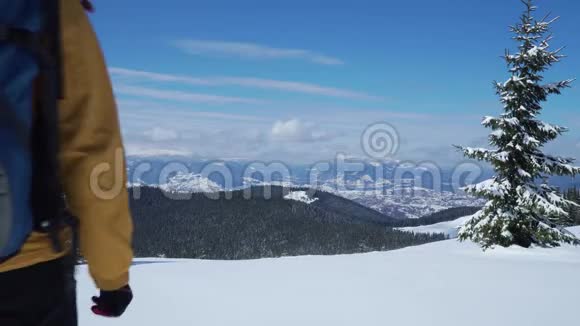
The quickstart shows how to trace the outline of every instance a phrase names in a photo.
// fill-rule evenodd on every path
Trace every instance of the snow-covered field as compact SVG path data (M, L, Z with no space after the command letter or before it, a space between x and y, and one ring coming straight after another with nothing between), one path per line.
M544 249L500 248L484 252L473 244L450 240L388 252L335 256L313 256L245 261L214 261L158 259L138 259L132 270L132 283L135 293L135 301L124 317L118 320L103 319L89 314L90 298L95 292L84 266L78 271L80 325L167 326L211 325L236 326L358 325L475 326L489 326L580 325L578 306L580 299L580 248L566 246L558 249Z

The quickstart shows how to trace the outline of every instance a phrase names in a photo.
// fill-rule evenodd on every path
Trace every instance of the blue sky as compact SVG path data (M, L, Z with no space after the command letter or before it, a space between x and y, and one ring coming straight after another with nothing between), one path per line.
M360 136L367 125L386 120L398 130L401 143L396 158L404 160L432 160L444 164L461 159L450 144L485 145L486 130L478 125L482 116L497 114L501 108L491 86L492 80L505 80L508 76L501 56L506 47L513 47L507 25L515 23L523 7L518 0L315 1L200 1L100 0L92 18L109 64L120 109L126 144L130 154L173 152L213 158L242 158L267 160L308 161L332 158L338 151L361 157ZM547 80L580 76L580 2L572 0L539 0L540 14L550 11L563 17L554 27L554 46L566 45L568 58L547 74ZM580 90L580 85L546 104L545 120L569 126L573 131L548 149L559 154L580 157Z

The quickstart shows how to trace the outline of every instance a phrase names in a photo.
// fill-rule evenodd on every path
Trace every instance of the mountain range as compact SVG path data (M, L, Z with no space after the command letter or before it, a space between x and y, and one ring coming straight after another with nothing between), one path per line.
M466 194L458 188L469 183L480 182L492 176L492 170L482 168L475 177L469 180L452 168L439 168L427 171L423 164L415 165L395 161L375 162L358 161L354 163L328 163L323 170L317 165L275 163L283 169L285 173L271 173L274 165L240 160L218 161L196 159L180 156L128 156L127 163L130 184L155 186L168 191L188 193L213 192L241 189L253 186L280 185L291 188L314 188L346 198L394 218L416 218L454 207L482 206L484 201ZM580 184L579 180L554 177L552 182L564 189ZM350 169L354 171L342 171Z

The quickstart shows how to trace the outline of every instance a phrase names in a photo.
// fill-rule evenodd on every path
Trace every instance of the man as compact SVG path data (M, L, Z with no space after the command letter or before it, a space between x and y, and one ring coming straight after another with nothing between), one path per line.
M59 103L59 120L60 148L59 159L61 180L70 213L78 218L78 237L81 253L86 258L90 273L100 291L100 296L92 298L95 304L91 309L97 315L116 317L122 314L133 297L129 284L129 269L132 259L131 241L132 225L129 209L124 162L121 154L122 142L115 103L106 66L93 30L83 8L93 10L87 0L60 0L61 58L63 99ZM77 322L73 256L71 252L72 232L65 228L60 234L62 243L66 244L61 252L56 252L48 235L33 232L17 255L0 264L0 326L76 326Z

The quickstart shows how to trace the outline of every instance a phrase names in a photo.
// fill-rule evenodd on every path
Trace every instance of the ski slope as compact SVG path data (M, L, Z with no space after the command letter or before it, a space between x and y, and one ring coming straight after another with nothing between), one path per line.
M388 252L337 256L311 256L245 261L214 261L158 259L138 259L132 270L132 284L136 298L125 316L117 320L104 319L90 314L90 297L96 293L84 267L78 270L80 326L110 325L137 326L213 326L302 326L377 325L456 326L580 325L578 306L580 299L580 248L566 246L555 249L498 248L484 253L474 244L450 240Z

